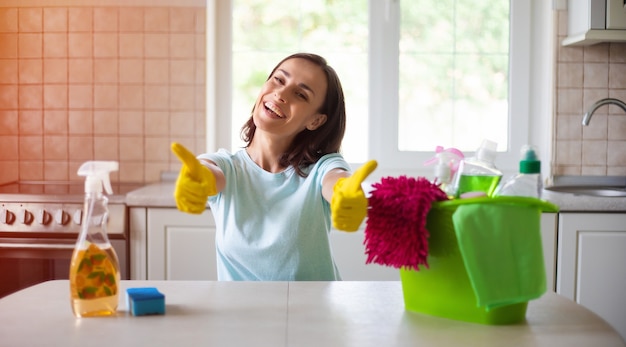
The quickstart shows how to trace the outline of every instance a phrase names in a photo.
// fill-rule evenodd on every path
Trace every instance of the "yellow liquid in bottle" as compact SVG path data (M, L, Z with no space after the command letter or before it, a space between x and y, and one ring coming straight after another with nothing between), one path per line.
M116 255L112 247L102 249L92 243L85 249L78 249L74 251L70 267L70 294L72 310L77 317L84 317L107 316L115 314L117 309L119 296L118 287L120 279L118 260Z

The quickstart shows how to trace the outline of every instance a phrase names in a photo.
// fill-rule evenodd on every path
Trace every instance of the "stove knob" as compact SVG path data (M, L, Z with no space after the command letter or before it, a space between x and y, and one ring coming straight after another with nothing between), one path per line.
M49 224L52 218L50 214L51 213L49 213L43 209L39 209L36 214L35 218L38 223L42 225L46 225Z
M13 224L13 223L15 220L15 214L5 208L1 208L3 209L0 209L0 223L7 224Z
M33 222L34 218L33 214L27 210L25 209L21 209L18 213L17 218L20 223L25 225L29 225Z
M70 218L69 214L64 211L60 209L56 211L54 217L55 222L59 225L65 225L69 222Z
M73 223L77 225L80 225L82 221L82 210L79 209L75 211L72 216Z

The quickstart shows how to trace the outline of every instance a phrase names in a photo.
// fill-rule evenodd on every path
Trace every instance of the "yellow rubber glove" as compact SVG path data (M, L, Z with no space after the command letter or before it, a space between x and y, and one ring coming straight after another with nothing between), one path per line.
M338 179L333 189L333 194L331 200L332 225L337 229L345 231L356 231L367 214L368 201L362 189L361 184L377 166L376 160L371 160L355 171L352 176Z
M194 214L200 214L205 210L208 197L217 194L216 180L212 172L205 166L200 163L192 153L181 144L175 142L170 146L173 152L183 164L176 182L174 196L176 202L177 208L181 211Z

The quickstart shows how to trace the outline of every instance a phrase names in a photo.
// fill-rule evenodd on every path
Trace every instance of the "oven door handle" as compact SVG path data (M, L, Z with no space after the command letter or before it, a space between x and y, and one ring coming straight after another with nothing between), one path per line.
M75 244L50 244L28 243L0 243L0 249L31 249L35 250L42 249L67 250L72 250L75 248Z

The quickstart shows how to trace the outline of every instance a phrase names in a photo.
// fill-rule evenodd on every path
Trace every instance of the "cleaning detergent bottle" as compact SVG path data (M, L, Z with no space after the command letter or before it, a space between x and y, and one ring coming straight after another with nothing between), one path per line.
M463 160L464 156L462 152L455 148L449 148L445 149L441 146L437 146L435 150L436 156L428 160L423 165L428 165L435 164L434 173L434 178L432 182L440 187L439 188L449 196L454 196L453 181L461 160Z
M541 174L541 163L538 157L536 149L530 145L524 145L521 150L521 159L519 163L519 173L504 183L497 191L494 195L515 196L526 196L530 197L541 198L541 193L543 186Z
M86 177L85 184L85 198L80 231L71 260L70 269L70 290L71 306L75 316L80 317L108 316L115 314L118 304L120 275L118 259L116 253L109 240L106 230L108 215L108 199L103 193L103 187L109 195L112 191L109 176L110 171L118 171L118 163L114 161L89 161L80 166L78 175Z
M455 178L454 184L455 198L463 197L477 194L482 195L492 196L502 177L502 172L496 168L494 161L495 161L497 143L489 140L485 139L477 151L474 157L465 158L460 163L458 172Z

